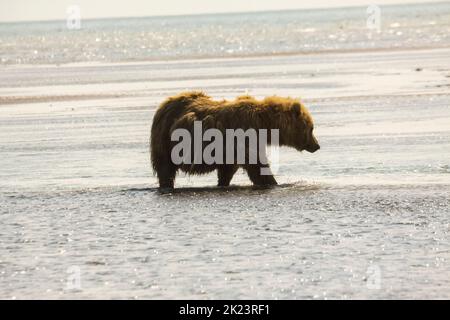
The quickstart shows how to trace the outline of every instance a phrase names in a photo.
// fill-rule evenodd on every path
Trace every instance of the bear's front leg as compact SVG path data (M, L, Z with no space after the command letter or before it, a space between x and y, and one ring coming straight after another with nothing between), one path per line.
M253 184L257 186L270 186L277 185L277 181L275 179L273 175L270 171L270 167L267 165L256 164L254 165L248 165L243 168L246 170L249 177ZM260 169L264 169L264 174L262 174L262 170Z
M238 166L234 165L222 165L217 169L218 171L218 186L223 187L229 186L232 179L234 175L238 169Z

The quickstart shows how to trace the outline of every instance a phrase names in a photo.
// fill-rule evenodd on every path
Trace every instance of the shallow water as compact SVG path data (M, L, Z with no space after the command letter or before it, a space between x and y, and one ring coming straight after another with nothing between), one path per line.
M1 297L78 298L264 298L268 299L319 298L449 298L449 245L448 189L426 186L348 186L340 188L327 184L305 182L281 186L268 190L256 190L246 187L217 190L210 188L181 190L173 194L160 195L153 189L101 188L90 190L3 196L1 200L8 209L2 213L2 228L9 231L2 239L1 283ZM68 289L68 278L73 267L79 267L82 285L79 290ZM380 274L379 288L371 286L374 267Z
M367 29L367 7L300 10L252 13L210 14L190 16L130 18L87 20L81 19L81 29L77 30L68 29L63 15L60 21L17 23L0 23L0 65L23 64L61 64L77 62L112 62L158 60L209 57L231 57L253 55L267 55L289 53L299 53L366 49L406 48L448 46L450 42L450 4L446 2L430 4L414 4L379 7L381 18L379 31Z
M209 59L111 64L92 64L56 66L1 66L0 84L0 298L223 298L320 298L450 298L450 160L450 86L449 49L387 51L259 57L240 59ZM313 155L282 148L277 178L281 185L272 189L254 189L241 171L236 175L230 188L217 189L215 174L198 177L178 176L174 193L158 193L155 179L150 170L148 148L149 130L154 111L163 98L184 89L202 89L215 98L232 98L245 92L260 97L272 94L301 96L313 115L321 150Z

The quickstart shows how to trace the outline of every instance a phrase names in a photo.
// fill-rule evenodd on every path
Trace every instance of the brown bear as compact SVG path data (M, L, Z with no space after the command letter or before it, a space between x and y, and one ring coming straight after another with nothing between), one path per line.
M235 147L230 152L230 139L223 139L217 135L221 133L227 136L229 132L256 130L270 130L271 134L265 136L267 144L271 144L273 139L272 132L277 131L278 145L292 147L300 151L306 150L311 153L317 151L320 147L313 133L313 121L307 109L298 99L284 98L274 96L259 100L249 96L242 96L233 101L216 101L201 92L184 92L174 96L170 97L163 102L156 111L151 129L150 146L152 166L157 175L160 188L173 188L176 174L178 169L189 174L205 174L214 170L218 170L218 186L228 186L233 176L240 166L244 169L254 185L267 186L278 184L270 171L269 165L264 157L265 152L260 152L266 146L260 143L265 135L258 135L252 146L249 139L245 140L244 144L239 144L239 150ZM211 155L217 161L213 162L202 159L201 155L208 147L208 141L214 141L211 137L205 140L206 132L209 128L215 130L213 136L217 147L223 146L222 150L210 148ZM195 142L189 141L190 148L181 150L177 144L180 137L184 132L194 136ZM175 149L180 150L179 155L183 159L174 161ZM205 134L196 146L196 133ZM249 150L254 150L257 156L251 161ZM236 161L240 150L244 151L244 156Z

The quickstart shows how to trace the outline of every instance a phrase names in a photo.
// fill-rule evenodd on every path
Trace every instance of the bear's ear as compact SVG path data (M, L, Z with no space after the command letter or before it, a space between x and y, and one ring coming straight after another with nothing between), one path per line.
M300 116L301 111L301 107L300 103L296 102L292 104L292 110L297 117Z

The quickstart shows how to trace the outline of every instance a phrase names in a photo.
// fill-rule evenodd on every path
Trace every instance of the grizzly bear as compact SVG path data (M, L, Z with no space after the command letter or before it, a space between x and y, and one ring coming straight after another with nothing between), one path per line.
M259 100L249 96L241 96L232 101L216 101L201 92L184 92L166 99L159 107L154 116L151 130L150 145L152 166L157 175L161 189L173 188L176 174L179 169L189 174L203 174L218 170L218 186L229 186L232 177L240 167L246 171L252 183L259 186L269 186L277 183L264 156L265 152L261 152L261 148L266 148L260 142L263 136L259 135L253 146L246 139L244 144L240 144L239 150L235 147L231 151L222 139L218 139L216 134L247 130L270 130L271 134L266 137L267 144L271 144L273 139L272 132L277 132L278 145L292 147L299 151L307 150L312 153L317 151L320 147L313 133L313 121L307 109L298 99L286 98L274 96ZM206 130L211 129L215 131L217 146L223 146L223 150L213 150L210 155L219 161L211 162L201 158L201 154L208 148L204 137L196 146L196 141L189 143L190 148L179 153L183 161L174 160L176 145L176 133L188 133L195 136L198 128L206 137ZM257 157L250 161L250 150L257 152ZM240 161L236 161L240 150L245 154ZM213 141L211 137L206 140Z

